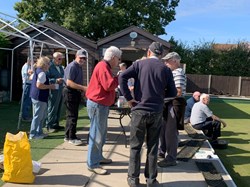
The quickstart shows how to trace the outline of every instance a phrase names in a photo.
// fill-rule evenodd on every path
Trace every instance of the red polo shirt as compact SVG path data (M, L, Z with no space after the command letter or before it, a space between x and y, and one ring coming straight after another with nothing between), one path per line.
M94 69L93 73L90 80L86 94L86 97L91 100L99 104L105 105L106 106L110 106L114 104L115 98L115 89L117 88L118 84L118 77L114 77L112 73L110 64L103 60L98 63Z

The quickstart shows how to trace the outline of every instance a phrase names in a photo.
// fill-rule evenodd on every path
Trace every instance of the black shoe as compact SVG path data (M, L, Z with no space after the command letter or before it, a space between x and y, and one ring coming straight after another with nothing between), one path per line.
M177 165L176 161L168 161L165 159L161 161L156 164L160 167L165 167L176 166Z
M157 157L158 157L159 160L161 160L165 158L165 154L163 153L159 153Z
M182 147L186 145L190 140L183 140L185 141L181 141L178 143L178 147Z
M129 177L127 178L127 182L129 186L130 187L139 187L140 182L139 184L139 178L133 178Z

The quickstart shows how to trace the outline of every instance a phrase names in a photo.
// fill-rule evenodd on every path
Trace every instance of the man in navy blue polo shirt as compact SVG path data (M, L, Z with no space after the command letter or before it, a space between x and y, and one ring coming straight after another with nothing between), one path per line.
M162 63L160 59L159 59L163 52L162 43L154 42L149 46L146 59L136 61L126 70L119 76L119 82L121 90L129 105L131 108L132 114L130 132L130 156L127 182L129 186L134 187L139 186L140 164L140 158L141 150L145 135L146 135L147 151L147 156L144 173L147 183L147 187L152 186L158 183L156 179L157 175L157 156L159 140L159 136L162 122L162 118L164 99L165 96L172 97L176 96L177 92L171 70ZM134 99L127 85L129 78L134 78Z
M78 111L81 99L81 92L86 92L87 88L86 86L83 86L83 72L82 67L84 63L85 63L87 58L86 51L84 50L78 50L76 54L75 60L68 65L65 70L64 78L66 85L63 90L64 104L65 102L66 110L66 117L65 136L64 141L70 142L69 143L77 146L82 144L83 142L79 139L77 138L76 133L76 129L78 117Z

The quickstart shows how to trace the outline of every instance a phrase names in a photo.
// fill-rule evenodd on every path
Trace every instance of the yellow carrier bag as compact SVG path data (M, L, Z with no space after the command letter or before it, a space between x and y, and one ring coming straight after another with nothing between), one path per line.
M21 130L18 134L14 135L10 133L7 132L6 135L4 146L4 172L2 178L3 182L20 183L33 183L35 178L33 174L33 168L31 156L30 145L26 132L21 132Z

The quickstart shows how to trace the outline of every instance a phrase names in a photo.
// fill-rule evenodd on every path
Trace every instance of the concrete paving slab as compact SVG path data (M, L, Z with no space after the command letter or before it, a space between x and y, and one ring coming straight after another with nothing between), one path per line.
M109 171L109 175L97 175L89 171L88 171L86 163L87 157L87 145L81 146L74 146L66 142L60 145L51 151L40 160L42 164L42 168L36 176L34 184L29 184L28 187L36 187L41 186L52 187L77 187L81 186L88 187L127 187L127 176L129 156L129 145L126 149L124 143L125 138L120 126L118 119L109 119L108 135L104 149L104 156L113 160L113 164L102 166ZM199 153L187 162L178 162L177 166L165 168L158 168L158 176L157 178L161 187L181 187L185 186L200 187L207 186L203 176L195 164L195 160L202 158L202 151L210 151L213 157L211 160L217 161L216 166L222 173L224 179L229 187L235 187L235 185L217 156L214 154L214 150L210 147L208 142L203 144L203 145ZM146 158L146 147L143 147L141 158L142 164L140 178L141 186L146 186L144 175L144 169ZM129 135L129 126L130 118L126 115L122 120L123 124L125 127L127 138ZM88 132L85 128L83 131L76 132L79 136L86 140ZM11 187L26 186L28 185L7 183L2 187ZM180 131L180 138L182 141L189 138L185 132L186 131Z

